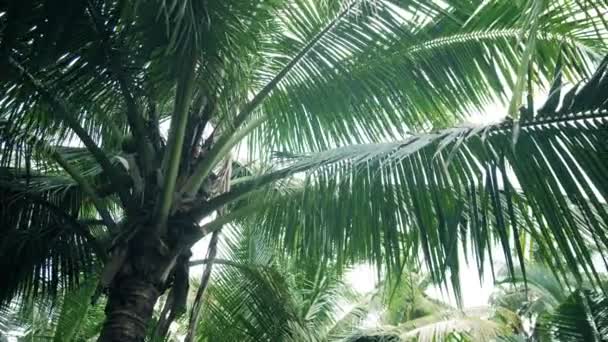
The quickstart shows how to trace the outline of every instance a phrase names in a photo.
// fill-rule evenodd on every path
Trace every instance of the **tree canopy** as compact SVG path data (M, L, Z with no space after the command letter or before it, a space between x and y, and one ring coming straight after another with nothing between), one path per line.
M385 277L397 277L405 262L422 261L434 281L449 284L459 294L460 251L470 251L481 276L488 258L491 265L498 248L511 274L519 267L525 278L525 254L534 248L543 262L555 273L600 285L598 266L606 266L608 212L608 5L602 0L9 0L0 4L0 264L6 275L0 284L0 306L19 298L52 300L85 284L87 279L100 277L94 299L107 294L107 320L100 340L140 340L153 314L154 304L163 292L178 289L170 311L183 312L191 246L206 235L215 235L227 224L251 231L298 264L331 265L339 275L344 268L361 261L373 262ZM472 115L500 109L505 117L497 123L469 124ZM593 261L592 251L600 252L604 265Z

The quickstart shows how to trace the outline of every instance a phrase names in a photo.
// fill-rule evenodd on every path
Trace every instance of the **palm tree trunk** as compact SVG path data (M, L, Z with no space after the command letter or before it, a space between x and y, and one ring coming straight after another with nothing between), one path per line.
M147 329L152 317L155 304L166 286L168 275L172 273L178 253L168 248L165 243L142 228L141 233L131 238L128 245L127 256L112 280L109 289L108 301L105 308L106 318L98 342L105 342L113 341L121 342L137 342L144 341Z
M147 326L152 317L154 306L161 292L150 282L135 276L115 280L113 286L110 291L108 302L106 306L106 319L100 336L98 341L103 342L115 341L126 342L135 342L143 341L146 335Z

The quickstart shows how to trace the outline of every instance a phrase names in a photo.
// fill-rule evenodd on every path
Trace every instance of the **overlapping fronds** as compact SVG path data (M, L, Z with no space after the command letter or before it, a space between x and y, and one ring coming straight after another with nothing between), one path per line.
M398 325L389 325L366 329L362 329L345 340L351 342L384 341L398 342L405 341L429 342L434 341L493 341L500 337L511 333L508 323L493 320L489 308L479 308L463 311L447 308L419 318L406 321Z
M279 155L295 161L271 174L235 186L230 194L218 198L219 203L232 199L274 180L306 171L304 176L293 178L300 186L258 192L251 202L258 206L266 201L269 205L246 218L268 237L281 237L281 246L305 259L317 259L322 255L334 255L339 263L366 260L384 261L389 269L398 266L405 251L422 251L427 265L436 279L456 278L459 268L458 248L471 248L482 273L485 258L492 258L492 249L498 241L511 273L523 253L522 236L531 237L543 260L559 273L570 272L579 283L583 277L598 281L589 246L595 245L601 254L607 247L607 223L605 168L608 151L607 92L601 90L608 85L606 59L591 78L565 93L555 89L544 106L522 121L517 142L513 144L513 124L508 120L500 124L460 127L415 136L393 143L354 145L303 156Z
M340 312L350 299L347 288L330 273L315 272L309 273L276 257L268 258L275 253L265 242L240 229L233 229L226 232L227 237L224 246L219 248L228 259L218 259L215 265L211 283L207 291L203 306L203 320L199 323L197 337L221 341L241 340L246 341L275 340L288 341L317 340L321 341L344 332L364 316L365 310L356 307L348 312Z
M5 38L2 42L3 54L2 60L3 76L2 118L11 121L16 128L20 124L34 134L44 132L41 138L49 139L59 137L68 141L73 132L65 131L69 126L51 105L42 95L41 91L50 92L55 97L68 102L71 116L98 142L103 135L105 144L115 146L126 126L126 118L115 114L123 107L118 86L110 73L102 47L102 39L95 30L87 11L86 2L71 1L61 6L38 2L13 2L3 5L2 12L7 14L2 18ZM37 89L32 83L24 82L15 62L38 82L44 89ZM117 11L113 7L109 12Z
M9 303L14 296L35 297L54 298L60 288L68 289L81 282L84 273L88 273L99 267L99 263L106 253L100 240L107 232L100 226L89 198L74 184L59 176L23 174L13 168L2 168L0 177L1 217L2 240L0 244L0 262L6 272L0 287L0 302L4 304Z
M510 1L478 2L447 1L442 5L424 1L374 1L368 6L354 6L308 53L300 63L294 66L263 104L260 115L268 118L266 124L253 138L252 146L268 146L272 149L288 148L293 151L306 151L340 145L384 140L413 130L419 132L433 128L452 126L472 113L483 112L488 104L505 103L510 97L517 78L515 71L522 62L529 19L538 16L539 26L535 48L531 53L535 69L530 81L536 87L546 87L551 75L550 66L555 64L561 51L567 66L565 74L572 81L588 74L589 62L602 57L605 50L606 30L597 16L587 15L574 1L552 1L540 15L529 12L527 2ZM267 75L274 75L295 53L330 21L319 14L311 19L296 17L297 22L288 24L293 36L277 48L271 61L280 65ZM301 2L301 13L315 13L316 8L308 2ZM340 8L336 5L332 12L335 19Z
M450 318L437 322L423 325L401 335L403 341L414 339L419 342L446 341L451 341L450 336L454 334L461 334L467 337L463 340L478 341L489 341L503 334L508 333L508 329L504 326L492 321L475 317L463 317L456 317Z
M54 338L54 342L67 341L81 339L86 339L96 335L102 323L103 317L101 314L102 303L91 304L91 300L98 285L96 276L92 276L87 278L78 289L64 294L55 327Z
M0 287L0 305L17 296L27 297L42 293L53 298L59 289L69 289L97 264L105 250L95 242L102 233L92 232L99 215L107 228L114 226L109 207L119 202L126 221L148 221L165 245L174 247L173 236L183 236L182 225L169 226L166 221L195 220L240 199L245 199L203 230L205 234L236 218L242 226L291 255L298 266L312 260L339 267L361 260L376 262L379 270L398 270L404 260L421 254L435 281L451 279L458 293L459 250L471 249L482 274L485 258L491 258L498 242L512 274L527 245L520 241L533 241L543 260L558 272L598 280L589 245L604 253L608 246L606 160L608 85L606 60L591 78L589 70L606 54L606 6L585 0L533 1L391 0L127 1L66 1L60 5L49 1L25 0L0 3L0 124L7 128L0 142L0 211L0 264L9 276ZM207 304L223 326L237 321L245 327L233 337L295 339L310 331L309 321L326 319L327 297L302 305L293 297L294 280L277 274L268 260L263 268L222 267L214 299ZM215 182L213 170L245 136L251 136L250 152L287 151L275 172L236 179L234 189L217 197L200 186ZM546 104L537 110L530 100L515 122L481 126L455 126L464 119L494 103L520 103L527 82L528 100L537 89L547 88L552 74L558 75ZM166 144L158 126L164 118L172 119ZM585 82L562 94L562 80ZM121 148L125 157L122 169L112 156ZM242 292L253 305L242 306ZM231 307L228 316L220 300ZM289 182L269 184L290 177Z
M381 318L383 323L395 326L400 325L419 318L435 314L439 312L451 311L453 308L449 305L436 299L429 297L425 292L431 283L428 276L423 276L411 269L402 271L401 278L391 279L391 274L386 275L388 279L382 288L382 305L384 309Z
M555 312L542 318L541 329L545 330L546 335L553 341L567 342L572 341L602 341L608 339L608 300L603 294L587 290L577 290L568 297L568 299L556 308Z
M541 264L527 262L526 267L525 279L520 268L516 266L514 275L509 274L508 270L504 268L498 271L496 282L498 289L491 299L491 304L495 306L505 307L513 311L519 311L522 316L526 316L537 315L548 311L557 306L567 298L569 287L575 284L572 277L567 277L562 284L560 280L551 269Z
M21 340L28 340L37 341L41 340L56 341L89 340L98 334L98 330L103 321L103 302L91 306L90 300L97 286L96 277L92 277L85 280L78 289L70 291L63 289L58 299L54 303L40 298L29 301L16 300L9 306L1 308L3 317L0 323L0 335L17 336Z

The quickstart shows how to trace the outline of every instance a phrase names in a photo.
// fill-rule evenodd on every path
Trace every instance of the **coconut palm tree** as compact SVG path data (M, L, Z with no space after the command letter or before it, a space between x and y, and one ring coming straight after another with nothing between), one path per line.
M454 307L449 304L433 298L426 294L430 282L415 272L411 272L398 281L395 280L382 296L381 314L375 327L358 329L344 340L348 342L400 341L491 341L503 336L511 334L521 329L521 323L518 316L507 308L488 306L463 309Z
M579 336L592 336L601 330L600 335L604 334L603 330L593 326L593 320L598 324L603 322L608 302L600 292L592 291L593 285L586 282L578 283L570 276L560 279L548 268L541 264L530 262L526 268L526 278L524 278L521 270L516 268L514 275L510 275L504 269L499 272L494 293L490 299L490 306L498 308L506 308L512 312L516 312L522 321L526 320L530 328L526 331L520 330L521 336L533 341L558 341L591 340ZM584 310L590 303L594 304L593 310ZM600 274L601 279L605 279L606 274ZM578 321L575 325L567 323ZM583 324L587 320L587 324Z
M424 292L426 282L418 284L406 281L400 282L396 292L384 306L385 313L381 319L379 327L368 329L361 329L350 336L348 342L383 341L538 341L543 342L600 341L608 337L608 301L605 295L596 291L589 290L590 284L576 284L574 277L557 278L555 273L545 266L527 259L525 279L521 269L516 268L514 274L510 274L506 268L500 269L496 276L494 292L486 306L461 310L429 298Z
M371 296L361 296L340 280L334 267L325 268L309 264L297 264L289 258L285 258L275 252L269 244L251 232L233 228L224 232L221 249L228 252L214 260L215 271L202 304L204 318L198 325L196 331L191 331L187 321L180 327L184 335L192 334L197 341L336 341L340 338L351 334L354 329L366 316L371 302ZM205 263L209 260L191 261L191 264Z
M165 318L170 321L184 311L190 248L203 237L213 235L209 258L213 259L220 229L228 222L251 227L297 261L319 262L327 259L340 267L362 260L373 261L389 272L399 269L405 256L421 255L435 281L451 281L458 293L459 249L472 249L481 274L497 239L511 269L522 257L521 235L530 235L546 262L558 272L571 272L576 278L598 278L589 253L591 244L606 251L606 113L606 4L595 0L567 1L385 0L129 1L71 1L14 0L0 4L1 145L0 190L0 262L5 274L0 285L0 303L44 297L52 300L98 274L99 282L94 301L107 294L106 317L100 341L140 341L145 334L160 294L173 292ZM508 118L494 124L464 125L467 118L496 104L504 105ZM540 107L533 100L544 89L550 90L547 102ZM202 299L211 268L204 274L199 292ZM197 323L199 310L195 307L190 316Z

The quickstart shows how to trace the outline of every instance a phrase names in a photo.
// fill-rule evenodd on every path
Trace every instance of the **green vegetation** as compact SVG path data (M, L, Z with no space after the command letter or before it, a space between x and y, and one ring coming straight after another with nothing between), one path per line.
M426 299L423 286L402 280L404 273L428 274L431 283L453 290L460 305L461 254L470 256L480 275L494 275L494 260L502 253L508 278L534 278L526 266L531 259L580 291L550 292L538 325L554 339L605 338L602 266L608 246L608 144L608 5L600 0L440 0L186 0L78 1L11 0L0 4L0 263L0 309L7 313L3 330L12 332L19 317L28 317L30 332L59 340L140 341L147 337L161 340L182 326L186 340L218 340L220 334L233 334L234 340L328 340L351 331L365 304L343 320L333 310L343 301L375 301L352 297L341 285L343 271L362 262L374 264L382 281L399 299L406 295L394 289L406 284L410 298ZM384 323L420 337L424 326L450 318L440 338L483 339L503 335L505 325L513 330L513 315L506 313L474 319L440 303L429 302L424 308L381 300L391 313ZM191 246L211 236L203 274L197 282L190 282ZM469 124L474 113L486 117L497 107L507 116L495 123ZM579 318L594 324L568 324L567 317L584 312ZM479 335L448 328L470 324Z

